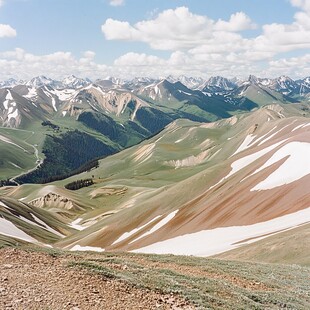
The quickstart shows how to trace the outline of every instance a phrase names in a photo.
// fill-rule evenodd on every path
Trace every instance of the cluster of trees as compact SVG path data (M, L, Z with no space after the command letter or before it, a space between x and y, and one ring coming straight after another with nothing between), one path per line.
M83 179L79 180L69 183L65 185L65 188L71 190L77 190L81 188L90 186L94 184L93 180L91 179Z
M138 124L132 121L127 121L122 124L119 123L112 118L108 116L101 113L90 111L85 111L79 115L78 120L88 127L93 129L99 132L114 142L118 144L122 147L128 147L136 144L140 142L151 135L149 131Z
M9 180L11 179L7 179L5 180L0 180L0 187L7 186L16 186L16 183L11 181Z
M59 126L54 124L47 120L45 121L44 121L40 124L43 126L48 126L54 130L57 131L59 131L60 127Z
M45 183L63 179L78 173L89 170L99 165L98 158L102 158L115 153L117 150L110 146L85 133L76 130L67 132L58 136L47 135L47 136L44 142L43 151L45 158L44 162L35 170L16 179L19 184L28 183Z
M148 130L151 134L155 134L159 132L167 125L177 118L178 117L172 116L171 116L159 110L151 108L139 108L136 114L136 118L142 126Z
M107 137L111 140L119 144L124 147L127 145L128 139L127 132L123 127L110 117L101 113L91 112L86 111L79 115L78 120L87 126L99 132Z

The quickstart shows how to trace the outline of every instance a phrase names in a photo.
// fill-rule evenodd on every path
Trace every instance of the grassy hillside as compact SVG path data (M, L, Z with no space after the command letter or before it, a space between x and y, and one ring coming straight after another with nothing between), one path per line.
M309 245L310 235L310 223L297 228L286 231L256 242L216 256L217 258L257 262L275 263L286 264L296 264L310 266L310 249Z

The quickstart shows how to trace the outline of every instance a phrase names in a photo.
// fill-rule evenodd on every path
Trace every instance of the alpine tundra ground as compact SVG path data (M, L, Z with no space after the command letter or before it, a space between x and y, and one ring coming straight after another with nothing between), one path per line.
M187 256L161 255L148 255L128 253L113 253L67 252L49 249L31 248L20 249L5 247L0 250L0 309L7 309L160 309L310 309L310 268L297 265L263 264L210 259Z

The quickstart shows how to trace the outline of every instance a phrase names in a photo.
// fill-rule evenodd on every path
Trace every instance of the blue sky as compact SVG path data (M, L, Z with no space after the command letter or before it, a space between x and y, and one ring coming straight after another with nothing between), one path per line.
M111 75L120 77L177 75L202 76L220 75L244 77L250 74L261 76L276 76L284 74L297 78L310 75L310 0L188 0L153 1L129 0L0 0L0 80L12 77L26 79L42 74L56 78L61 78L72 73L81 77L100 78Z

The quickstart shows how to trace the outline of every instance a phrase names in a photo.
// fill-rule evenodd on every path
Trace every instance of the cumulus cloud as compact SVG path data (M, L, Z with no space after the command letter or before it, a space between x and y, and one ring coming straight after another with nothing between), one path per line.
M147 55L143 53L142 54L130 52L120 57L114 61L114 65L119 66L160 66L165 64L165 61L157 56Z
M110 5L113 6L120 6L124 4L124 0L110 0Z
M310 45L310 21L309 6L310 0L290 0L291 4L297 8L293 22L289 24L276 23L263 25L258 28L259 34L255 30L252 37L244 35L243 31L252 29L256 27L253 21L243 12L233 13L228 20L213 20L207 16L198 15L193 13L186 7L180 7L173 10L165 10L146 20L131 24L127 21L108 19L102 26L102 31L108 40L136 41L145 43L155 50L171 50L170 55L165 58L156 56L155 52L150 54L129 52L115 59L113 65L98 64L95 60L95 53L91 51L85 51L79 59L68 52L57 52L47 55L33 55L21 49L0 53L0 78L15 76L26 78L41 74L47 74L55 78L70 74L75 74L83 77L96 78L101 78L105 76L116 76L124 78L131 78L137 76L150 76L155 77L181 74L206 77L212 75L236 76L241 77L250 74L274 77L284 74L290 75L294 78L308 76L310 71L309 55ZM287 58L285 53L304 49L306 56Z
M231 15L230 20L228 21L224 21L220 19L220 20L216 22L215 26L215 30L237 32L249 29L254 29L257 27L245 13L241 12L237 12L237 13Z
M0 24L0 38L9 37L15 37L17 34L16 30L9 25L5 24Z
M125 22L114 20L110 18L108 19L107 19L105 23L101 28L102 30L105 34L107 40L124 40L133 41L138 40L138 37L139 33L133 27L132 28L128 22Z
M38 75L48 75L53 78L61 78L68 75L73 74L84 77L91 77L95 78L104 76L108 67L103 64L98 64L93 61L95 54L91 51L87 51L83 53L83 57L79 58L74 57L70 52L59 51L54 53L43 55L36 55L29 53L22 49L18 48L14 50L0 53L0 57L1 79L9 78L14 76L23 79L28 79Z
M290 1L292 5L301 9L309 13L310 11L310 0L290 0Z
M186 7L179 7L174 10L172 9L165 10L152 19L141 21L132 26L128 22L111 19L107 19L101 28L104 34L106 39L111 40L140 41L149 44L152 48L160 50L172 50L192 48L202 43L208 43L210 39L214 38L220 32L238 32L248 29L252 29L254 25L249 17L241 11L231 16L229 21L218 20L217 22L205 16L194 14Z
M165 10L152 19L140 21L133 25L125 21L120 21L108 18L102 26L102 31L108 40L138 41L147 43L151 48L159 50L184 51L188 51L192 54L200 54L205 53L210 54L219 53L217 54L238 53L242 58L245 54L255 60L265 60L278 54L300 49L306 49L310 48L310 21L309 6L310 0L291 0L291 4L301 9L294 16L294 22L291 24L283 24L277 23L262 25L261 32L258 36L250 38L245 38L241 31L257 28L253 21L243 12L238 12L231 15L230 19L226 21L221 19L215 21L206 16L198 15L193 13L186 7L179 7L175 9Z
M282 58L283 59L274 60L270 61L269 64L268 73L272 75L288 75L295 76L297 71L298 73L300 78L301 77L309 76L310 68L310 55L309 53L300 57Z

